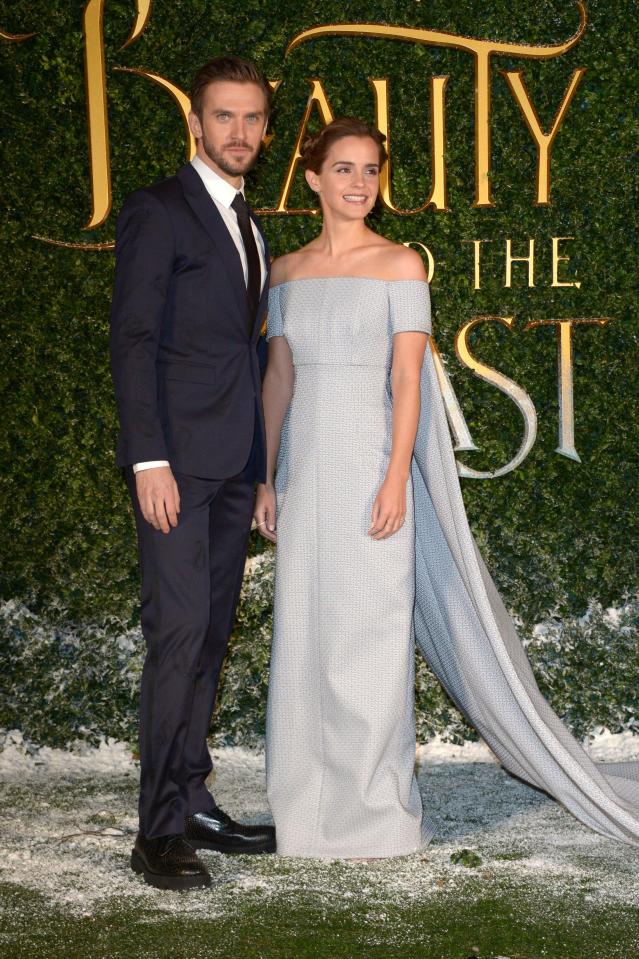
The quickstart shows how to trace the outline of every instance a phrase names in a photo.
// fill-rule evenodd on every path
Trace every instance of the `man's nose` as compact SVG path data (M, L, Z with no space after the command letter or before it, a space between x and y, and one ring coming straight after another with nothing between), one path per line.
M235 140L240 140L244 139L244 133L245 121L240 117L234 117L231 122L231 138Z

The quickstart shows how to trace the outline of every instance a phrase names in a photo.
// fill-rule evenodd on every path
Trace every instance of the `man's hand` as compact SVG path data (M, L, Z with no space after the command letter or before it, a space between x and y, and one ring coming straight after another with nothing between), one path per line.
M180 499L178 487L169 466L145 469L137 472L135 476L138 499L144 519L156 529L168 534L171 527L176 527L178 523L178 515L180 511Z

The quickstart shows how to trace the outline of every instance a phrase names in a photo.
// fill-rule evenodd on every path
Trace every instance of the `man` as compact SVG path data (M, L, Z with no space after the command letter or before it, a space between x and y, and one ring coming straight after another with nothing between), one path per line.
M267 124L271 98L270 85L251 63L229 55L206 63L193 80L189 124L197 143L197 155L171 178L133 193L125 202L117 224L115 282L111 316L111 363L120 420L117 461L125 473L135 512L141 575L141 622L148 650L142 676L140 710L140 828L131 859L132 868L151 885L172 890L210 885L210 874L194 850L202 847L228 853L275 851L274 827L237 824L218 807L204 784L212 766L206 742L220 670L239 598L254 501L254 483L265 479L265 443L257 344L267 300L269 260L266 241L243 196L243 176L256 161Z

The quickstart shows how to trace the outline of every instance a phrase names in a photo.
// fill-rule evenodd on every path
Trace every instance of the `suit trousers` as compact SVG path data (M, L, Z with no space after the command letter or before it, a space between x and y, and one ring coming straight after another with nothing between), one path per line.
M250 458L243 472L229 479L204 479L174 472L180 495L178 525L167 534L156 530L142 516L136 493L135 477L130 466L125 473L135 512L141 577L141 625L147 648L141 682L139 741L141 766L139 812L141 833L148 838L184 832L186 816L213 809L215 803L204 782L212 769L207 740L219 677L240 594L254 502L254 481Z

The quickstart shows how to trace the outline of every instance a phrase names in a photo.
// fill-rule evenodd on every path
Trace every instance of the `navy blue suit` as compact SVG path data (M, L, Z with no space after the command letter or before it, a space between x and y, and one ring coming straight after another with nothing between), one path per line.
M118 218L116 238L116 273L111 314L111 364L121 428L117 446L117 465L124 467L136 517L142 589L141 620L147 646L140 700L140 745L141 761L140 830L148 838L183 832L185 816L212 809L213 801L204 782L211 768L206 739L215 702L218 679L239 598L254 501L254 483L265 480L265 442L258 343L267 301L268 276L255 318L250 314L240 256L225 223L195 169L188 163L173 177L129 195ZM132 464L153 460L169 460L182 501L177 527L166 534L154 529L140 514Z

